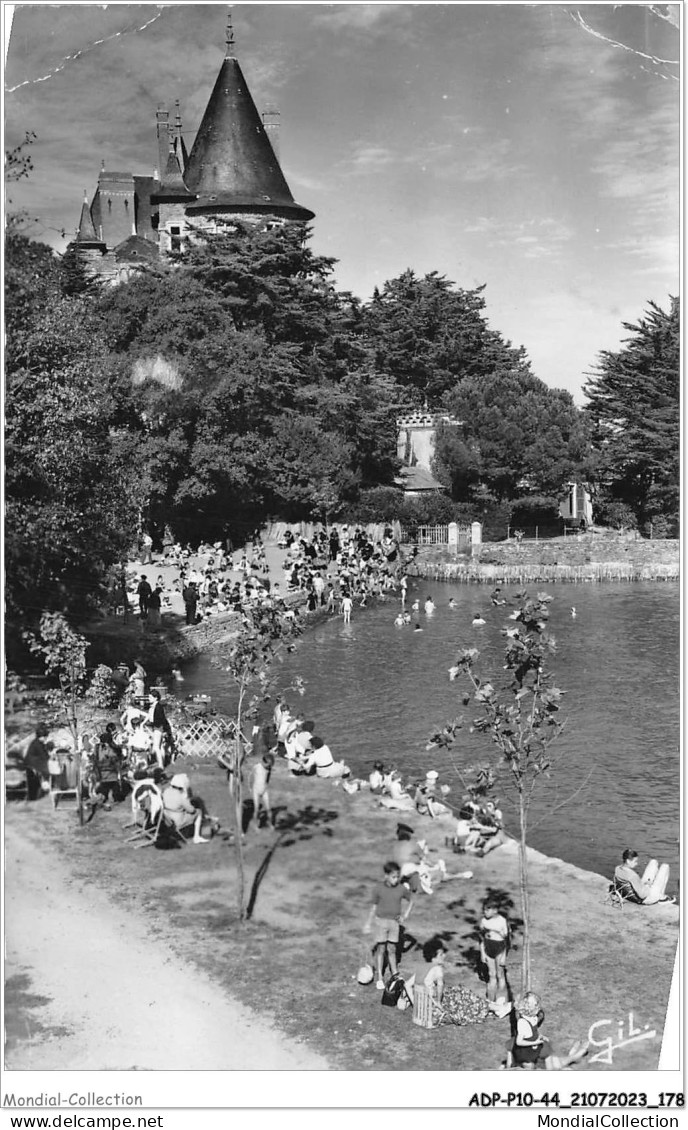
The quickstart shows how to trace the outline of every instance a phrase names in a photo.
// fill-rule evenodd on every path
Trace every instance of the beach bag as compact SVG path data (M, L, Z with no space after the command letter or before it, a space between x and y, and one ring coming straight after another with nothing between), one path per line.
M381 1001L382 1006L396 1007L400 998L406 994L404 978L399 974L394 974L383 990Z

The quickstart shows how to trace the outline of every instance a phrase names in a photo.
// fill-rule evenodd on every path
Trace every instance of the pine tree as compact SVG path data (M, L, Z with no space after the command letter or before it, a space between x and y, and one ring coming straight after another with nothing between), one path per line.
M664 312L655 302L650 302L646 314L637 324L622 323L631 335L619 351L603 351L594 373L585 388L588 402L585 410L592 422L599 463L598 474L601 505L616 500L631 507L640 526L648 533L651 522L656 535L660 531L671 536L678 535L680 468L680 307L678 298L672 298L669 312Z

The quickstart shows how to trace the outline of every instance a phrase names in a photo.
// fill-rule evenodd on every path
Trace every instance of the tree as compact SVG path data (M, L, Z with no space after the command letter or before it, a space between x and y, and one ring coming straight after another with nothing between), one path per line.
M432 271L421 279L411 269L385 283L381 293L378 289L363 310L363 325L366 338L372 349L376 371L393 377L403 389L407 406L439 407L446 395L465 379L486 376L500 368L530 368L523 348L515 348L497 332L489 328L483 312L485 307L484 286L469 290L460 289L444 276Z
M391 483L397 466L395 421L400 391L393 379L374 372L362 334L360 308L352 296L337 294L329 280L333 260L314 256L294 227L268 231L240 225L196 244L174 268L154 267L102 296L97 306L108 345L116 355L123 421L136 437L142 486L147 495L143 518L154 527L168 523L183 539L223 535L280 511L298 517L335 512L362 487L381 481Z
M33 160L30 148L36 138L35 131L25 131L24 139L17 146L5 151L5 180L9 185L29 176L33 169ZM8 212L6 216L6 237L17 234L31 221L26 210L22 209L17 212ZM8 197L6 203L9 208L12 204L12 200Z
M546 669L546 658L555 652L555 641L547 630L550 596L540 593L534 599L520 592L516 597L516 607L510 618L514 623L503 631L507 641L505 652L505 669L511 674L511 683L503 689L497 689L492 682L482 680L476 670L480 654L476 649L462 649L449 672L452 681L462 676L468 680L472 691L463 696L464 707L473 699L482 713L472 722L475 729L488 735L499 754L498 766L485 766L480 771L474 787L479 791L487 792L495 785L496 773L506 770L506 778L516 792L519 820L519 879L523 928L521 992L531 989L531 960L530 951L531 923L529 901L527 839L529 814L533 793L543 775L548 776L553 766L550 748L565 724L557 718L563 692L554 685L553 677ZM432 736L431 745L451 748L462 722L460 718Z
M229 769L229 780L234 828L235 855L237 868L237 911L240 922L247 918L246 880L242 841L243 831L243 770L247 758L253 750L253 744L247 737L249 726L253 729L260 704L269 698L271 669L274 662L282 657L283 651L292 651L299 629L294 620L283 616L273 608L260 607L245 615L242 627L220 659L220 663L229 674L237 691ZM303 694L302 684L297 679L296 688Z
M9 622L36 620L42 610L83 612L98 595L105 568L122 559L132 541L132 517L138 510L137 472L129 442L114 418L116 405L108 387L108 355L87 297L62 295L59 268L50 250L15 234L9 238L9 273L7 310L5 458L6 464L6 569Z
M678 298L671 298L669 312L664 312L655 302L650 302L645 315L636 324L622 323L630 335L619 351L603 351L584 390L588 399L585 412L592 425L593 441L597 456L598 507L607 507L613 502L625 503L632 508L639 525L645 527L662 519L671 536L678 536L680 475L680 306Z
M59 689L48 699L58 706L61 715L71 734L76 761L76 804L79 823L83 825L82 760L79 745L79 719L77 705L87 691L85 654L89 645L85 638L74 631L60 613L44 613L41 618L38 633L26 632L25 638L31 651L42 656L44 668L48 676L57 679Z
M497 371L482 377L463 380L446 399L448 410L460 421L460 425L446 425L440 430L436 453L439 469L443 468L460 497L471 497L476 478L499 499L515 498L524 488L556 495L567 481L579 476L588 458L589 445L586 422L568 392L551 389L525 369Z

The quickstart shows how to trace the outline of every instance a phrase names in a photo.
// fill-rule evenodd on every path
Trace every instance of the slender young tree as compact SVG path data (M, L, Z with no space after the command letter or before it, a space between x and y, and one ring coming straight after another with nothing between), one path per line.
M553 675L546 670L546 659L556 651L554 639L547 629L551 597L540 592L534 599L521 592L510 619L514 622L506 628L505 668L511 675L510 686L499 692L492 682L480 679L477 669L480 653L475 649L462 649L449 672L452 681L462 676L468 680L472 690L463 696L464 707L474 700L479 706L482 714L472 722L475 729L489 736L500 755L500 766L481 768L475 791L484 793L492 788L501 766L516 793L519 822L519 879L523 932L521 992L529 991L531 984L531 923L529 894L527 840L531 800L542 775L548 775L553 765L550 748L565 724L558 716L563 692L554 685ZM451 749L463 719L458 719L431 737L431 744Z
M72 737L76 761L76 806L79 823L83 825L82 762L79 746L80 726L77 705L83 698L87 688L85 655L89 645L86 639L75 631L60 613L44 613L41 618L38 634L27 632L23 634L31 651L42 656L45 671L48 676L57 679L58 689L49 696L49 701L56 706Z
M243 784L243 771L245 763L253 750L252 733L260 704L270 697L271 670L275 661L282 661L285 652L294 650L294 641L301 631L293 619L282 616L275 609L259 609L251 614L245 614L243 626L222 658L222 665L229 674L237 690L229 770L229 789L234 831L234 841L237 872L237 909L239 921L247 919L247 888L242 838L244 797ZM303 693L302 683L297 678L294 688Z

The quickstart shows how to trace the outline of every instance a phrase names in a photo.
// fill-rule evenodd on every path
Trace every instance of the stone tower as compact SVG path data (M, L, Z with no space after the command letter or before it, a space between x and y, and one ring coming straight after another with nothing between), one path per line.
M234 36L229 23L225 57L200 126L184 172L185 186L197 198L186 207L189 220L217 216L236 216L246 220L258 221L264 217L305 222L314 218L313 213L295 202L282 171L237 59L234 54Z
M136 265L161 255L182 253L196 231L216 233L221 223L233 220L265 226L309 222L315 213L295 202L262 119L256 107L235 54L233 29L228 21L225 56L190 153L185 146L178 100L173 123L166 107L159 105L156 112L157 167L153 176L107 171L104 162L91 206L84 204L78 235L73 244L90 271L114 282L126 276Z

